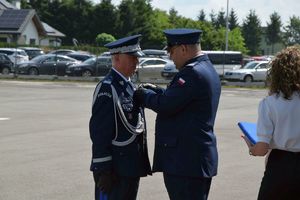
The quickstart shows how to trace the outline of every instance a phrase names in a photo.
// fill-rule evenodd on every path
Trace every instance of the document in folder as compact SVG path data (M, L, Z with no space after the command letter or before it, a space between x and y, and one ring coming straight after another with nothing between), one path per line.
M240 129L241 129L243 133L250 142L252 144L256 144L257 142L256 125L255 123L245 122L238 122L238 125Z

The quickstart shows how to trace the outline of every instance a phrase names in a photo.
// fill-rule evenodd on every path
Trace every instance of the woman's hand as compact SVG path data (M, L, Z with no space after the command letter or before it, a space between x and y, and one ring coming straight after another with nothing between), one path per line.
M242 137L246 143L249 149L249 155L258 156L265 156L267 153L269 149L269 144L264 142L258 142L254 145L244 136L242 136Z

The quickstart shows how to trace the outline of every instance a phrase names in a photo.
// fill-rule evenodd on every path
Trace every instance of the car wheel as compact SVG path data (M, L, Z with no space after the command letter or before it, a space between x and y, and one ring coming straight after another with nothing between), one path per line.
M253 77L250 75L246 75L244 78L244 82L249 83L251 83L253 81Z
M138 82L139 81L139 77L137 72L135 72L131 77L131 81L134 82Z
M1 73L4 75L8 75L10 73L10 69L6 67L3 68Z
M38 75L39 73L37 68L31 68L28 70L28 74L31 75Z
M92 76L92 74L90 70L84 70L81 75L83 76L81 77L88 77Z

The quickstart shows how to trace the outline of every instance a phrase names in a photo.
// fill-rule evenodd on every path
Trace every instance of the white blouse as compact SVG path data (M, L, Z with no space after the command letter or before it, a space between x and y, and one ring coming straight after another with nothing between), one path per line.
M264 142L269 144L271 149L279 149L294 152L300 152L300 97L298 93L294 93L291 98L291 100L287 100L282 97L282 95L276 96L278 95L274 94L265 98L260 102L258 111L257 134L259 142Z

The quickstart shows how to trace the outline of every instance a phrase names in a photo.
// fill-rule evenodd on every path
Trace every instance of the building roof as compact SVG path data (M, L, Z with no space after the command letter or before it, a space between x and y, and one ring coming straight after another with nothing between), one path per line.
M52 37L65 37L65 34L62 33L57 30L46 23L44 22L42 22L42 24L46 32L46 35Z
M32 20L36 27L39 34L41 35L45 35L47 33L46 32L40 20L35 11L36 10L30 9L9 9L7 10L1 10L0 15L0 33L9 34L21 34L24 29L30 20Z
M43 36L56 37L65 37L65 34L64 34L47 24L48 23L41 22L38 16L35 11L36 10L30 9L19 9L14 6L5 0L0 0L0 34L21 34L24 29L30 20L32 19L34 24L38 31L39 35Z
M0 10L9 9L17 9L17 8L5 0L0 0Z

